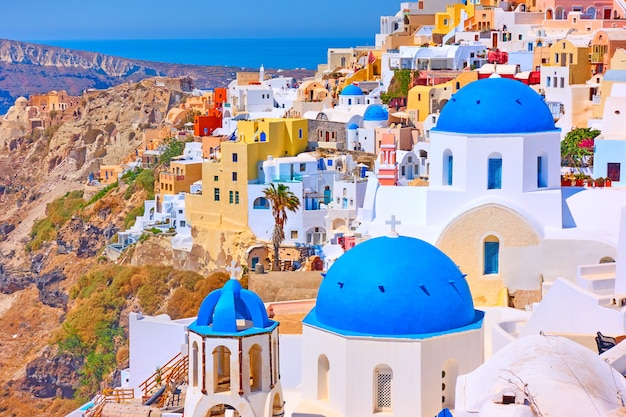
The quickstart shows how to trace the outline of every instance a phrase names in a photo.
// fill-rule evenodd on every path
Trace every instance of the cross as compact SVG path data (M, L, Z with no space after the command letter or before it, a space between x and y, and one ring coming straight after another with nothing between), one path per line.
M231 279L238 280L237 275L242 269L242 267L240 266L238 267L236 266L237 262L233 259L231 263L231 266L226 267L225 269L231 273L230 278Z
M391 237L398 237L399 235L396 231L396 225L400 225L402 221L398 221L395 219L395 215L391 215L391 220L386 221L386 225L387 224L391 226L391 230L388 236Z

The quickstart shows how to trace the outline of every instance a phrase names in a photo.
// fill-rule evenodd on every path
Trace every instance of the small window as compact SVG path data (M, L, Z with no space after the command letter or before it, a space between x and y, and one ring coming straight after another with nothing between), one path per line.
M218 188L214 188L214 201L220 201L220 189Z
M235 204L239 204L239 191L235 191Z
M619 182L620 180L621 168L621 164L619 163L607 163L607 177L612 181Z
M551 85L551 77L548 76L546 79L546 87L550 87Z
M180 222L180 227L185 227L186 225L186 221L182 220Z
M559 54L557 53L555 53L555 63L559 63Z
M502 173L502 158L489 158L488 163L488 189L502 189L501 183Z
M560 77L560 88L564 88L564 77Z
M220 179L219 178L216 174L214 177L214 181L216 182Z
M232 162L238 162L238 157L237 153L233 153L232 156Z
M291 236L292 241L293 239L297 239L298 237L298 231L296 230L291 230L290 234Z
M305 172L306 168L306 164L305 163L301 163L300 162L299 167L300 172Z
M234 193L233 191L229 191L229 203L232 204L234 203Z
M303 135L303 129L299 129L298 132L298 138L301 139L302 139Z
M235 182L237 181L237 172L232 172L232 181Z
M179 214L183 214L183 210L181 209L179 209L178 212Z
M490 275L499 273L499 240L494 236L490 236L485 239L484 244L484 275Z

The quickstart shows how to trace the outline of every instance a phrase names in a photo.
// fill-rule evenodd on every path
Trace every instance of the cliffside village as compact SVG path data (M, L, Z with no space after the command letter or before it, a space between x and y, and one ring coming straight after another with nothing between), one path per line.
M281 337L279 358L277 323L269 318L260 299L233 280L207 297L195 319L176 321L131 314L130 368L125 388L139 388L155 369L182 349L185 392L184 415L300 416L431 415L479 416L548 415L624 415L626 349L609 336L626 334L626 170L626 133L621 112L626 112L626 4L623 0L513 2L481 0L437 2L425 0L402 3L395 16L382 16L374 47L330 48L314 79L268 78L264 71L241 73L227 87L195 92L183 104L169 111L163 126L145 129L142 145L118 165L103 166L89 180L102 186L114 182L126 170L157 163L168 137L186 141L184 151L157 179L155 200L145 202L145 212L107 251L114 260L148 228L175 229L172 249L190 253L202 233L251 234L254 242L228 252L229 272L237 279L240 264L258 273L271 269L274 218L264 191L271 184L283 184L300 199L300 208L288 214L278 261L282 270L326 270L318 296L297 340ZM561 142L570 129L583 127L600 130L593 147L593 166L577 169L598 181L570 182L571 167L561 167ZM144 400L166 398L172 406L182 384L171 374L172 387L145 393ZM20 108L43 108L44 98L19 99L3 123ZM49 93L46 111L72 108L71 100L55 102L64 92Z

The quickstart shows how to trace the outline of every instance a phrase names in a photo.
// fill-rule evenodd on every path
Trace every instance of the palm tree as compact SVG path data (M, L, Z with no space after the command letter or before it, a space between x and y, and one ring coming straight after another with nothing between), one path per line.
M274 249L274 261L273 270L279 270L278 257L279 249L280 245L284 239L284 226L287 220L287 210L294 212L299 208L300 204L299 198L284 184L278 184L270 183L269 187L263 190L263 192L271 207L275 222L272 237L272 241Z

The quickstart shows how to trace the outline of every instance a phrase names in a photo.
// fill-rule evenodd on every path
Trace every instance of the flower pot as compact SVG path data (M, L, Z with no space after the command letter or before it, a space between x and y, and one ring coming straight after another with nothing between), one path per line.
M580 187L584 186L584 180L582 179L576 179L575 181L575 185Z

